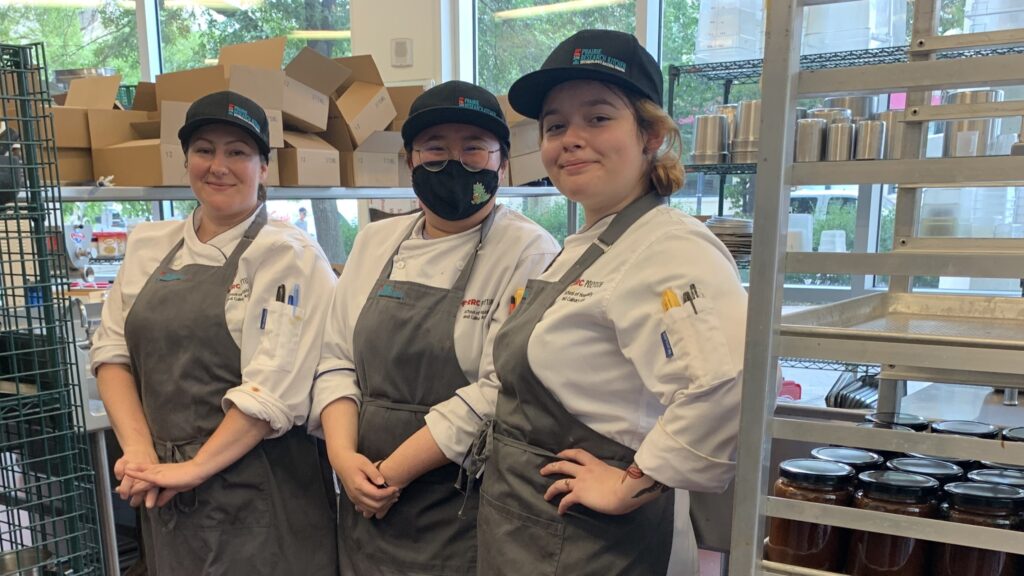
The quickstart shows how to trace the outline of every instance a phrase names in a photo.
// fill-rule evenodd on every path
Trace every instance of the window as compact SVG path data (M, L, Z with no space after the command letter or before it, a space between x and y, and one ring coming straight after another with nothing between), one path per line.
M19 44L45 42L47 66L50 73L51 93L65 92L72 75L61 72L100 66L122 75L122 84L136 84L139 79L139 57L136 27L135 2L127 0L16 0L0 3L0 38L4 43Z
M162 46L163 71L167 72L200 67L215 63L221 46L281 36L288 36L285 58L286 63L305 46L309 46L330 57L348 56L351 52L349 0L285 0L269 2L262 0L160 0L159 12Z
M634 33L636 20L636 0L560 1L476 0L477 33L477 84L497 94L506 93L513 82L524 74L537 69L556 45L578 30L590 28L602 28Z

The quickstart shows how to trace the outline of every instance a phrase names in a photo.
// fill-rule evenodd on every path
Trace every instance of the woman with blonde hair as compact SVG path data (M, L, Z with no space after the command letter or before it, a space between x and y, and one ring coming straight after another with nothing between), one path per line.
M674 506L673 495L686 499L688 490L724 491L734 473L746 307L746 296L730 253L700 222L666 205L665 198L683 186L677 127L661 108L662 80L658 65L630 34L585 29L558 45L539 70L520 78L510 89L509 102L520 114L540 120L542 162L558 191L584 208L586 227L566 239L563 252L540 277L527 283L524 299L497 335L493 354L500 388L483 483L478 530L480 574L666 574L673 537L686 543L673 573L697 574L696 555L685 500Z

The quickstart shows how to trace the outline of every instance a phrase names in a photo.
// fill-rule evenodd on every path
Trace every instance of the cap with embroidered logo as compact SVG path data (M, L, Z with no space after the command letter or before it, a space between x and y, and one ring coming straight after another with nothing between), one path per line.
M240 128L252 137L263 156L269 156L271 149L269 141L269 124L264 110L254 101L237 93L229 91L221 91L204 96L196 100L188 109L184 125L179 129L178 136L182 146L186 152L192 136L198 129L211 124L226 124Z
M507 149L510 145L510 132L503 113L496 97L485 89L470 83L458 80L445 82L429 89L415 99L410 108L410 115L403 125L401 132L406 149L411 149L413 141L422 131L437 125L451 123L463 124L475 126L492 133Z
M573 80L592 80L611 84L630 92L646 97L662 106L663 79L661 71L655 59L639 43L634 35L608 30L582 30L562 42L552 51L539 70L526 74L513 83L508 94L509 102L513 109L529 118L539 118L544 100L549 92L559 84Z

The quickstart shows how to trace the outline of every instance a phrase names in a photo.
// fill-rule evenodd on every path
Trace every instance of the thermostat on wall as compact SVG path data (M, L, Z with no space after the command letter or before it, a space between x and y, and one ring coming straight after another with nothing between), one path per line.
M391 41L391 63L392 67L413 67L412 39L408 38L393 38Z

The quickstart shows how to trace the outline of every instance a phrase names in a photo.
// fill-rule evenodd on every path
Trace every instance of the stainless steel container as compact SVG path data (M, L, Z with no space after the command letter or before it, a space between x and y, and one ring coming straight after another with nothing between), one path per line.
M738 104L724 104L714 106L712 114L723 115L727 118L728 132L728 141L730 148L736 133L736 123L738 111Z
M883 146L883 160L899 159L901 155L904 124L902 121L904 114L904 110L889 110L878 113L878 119L886 124L885 136L885 142Z
M714 114L712 115L698 115L695 119L694 137L692 163L697 164L714 164L727 161L728 147L728 124L726 115Z
M826 120L818 118L802 119L797 121L794 157L795 162L814 162L821 161L824 151L824 147L827 124Z
M761 100L741 101L738 109L736 134L733 138L734 148L743 151L757 150L759 141Z
M1001 118L983 118L977 119L947 121L945 125L943 143L943 157L981 156L988 155L1001 126ZM943 100L944 104L973 104L999 102L1004 100L1004 91L994 89L974 89L957 91L946 94Z
M852 113L850 109L846 108L814 108L807 111L807 118L819 118L824 119L829 123L835 123L839 122L852 123Z
M45 548L23 548L15 551L0 552L0 575L39 576L48 573L44 570L51 561L53 554ZM20 568L18 567L36 566L32 568Z
M885 140L886 126L885 121L873 120L863 120L856 123L856 137L855 152L854 156L856 160L879 160L883 158Z
M827 128L827 139L825 155L825 161L847 161L852 159L854 148L856 130L854 124L846 122L830 123Z
M824 99L823 108L832 108L849 109L851 112L851 117L854 123L860 120L874 119L877 109L877 96L845 96L843 97L832 97Z

